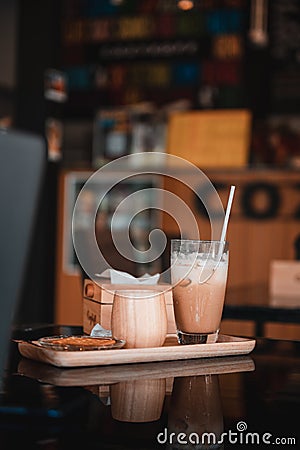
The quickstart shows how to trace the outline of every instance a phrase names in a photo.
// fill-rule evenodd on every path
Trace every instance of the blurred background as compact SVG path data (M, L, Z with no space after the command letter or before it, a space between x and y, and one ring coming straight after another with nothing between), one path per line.
M237 188L228 234L231 247L229 287L254 286L270 286L274 261L295 261L299 259L300 209L300 8L298 0L138 0L0 0L0 127L29 131L45 136L48 149L48 162L32 252L17 318L17 323L50 322L77 324L82 322L82 274L72 247L71 232L71 215L76 196L89 176L102 165L121 156L142 152L164 152L185 158L203 170L214 184L225 206L230 185L235 184ZM208 236L207 215L193 193L176 182L148 176L118 187L102 205L106 229L110 223L113 207L129 194L142 187L164 187L181 196L195 214L203 237ZM162 227L169 237L178 235L178 228L171 218L149 215L138 220L136 237L156 226ZM168 262L163 258L152 265L141 269L153 273L163 269ZM86 200L86 215L97 196L91 190ZM128 270L139 276L141 268L129 266ZM292 325L289 332L299 335L299 327ZM270 327L269 332L273 336L277 329ZM105 179L99 191L108 186ZM199 192L205 193L205 186L199 186ZM113 259L112 263L116 268L120 262Z

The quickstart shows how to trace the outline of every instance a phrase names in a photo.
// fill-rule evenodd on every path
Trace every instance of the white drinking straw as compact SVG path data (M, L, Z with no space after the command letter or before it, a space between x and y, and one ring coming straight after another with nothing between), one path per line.
M225 247L225 242L227 229L228 225L229 217L232 205L235 190L235 186L233 184L230 189L229 197L228 199L225 216L220 240L221 242L217 255L218 257L218 261L213 270L209 275L204 281L198 282L201 284L206 283L217 269L221 260L224 247Z
M221 242L224 242L226 238L226 234L228 225L229 217L232 205L235 190L235 186L232 185L230 189L230 191L227 206L224 221L221 236Z

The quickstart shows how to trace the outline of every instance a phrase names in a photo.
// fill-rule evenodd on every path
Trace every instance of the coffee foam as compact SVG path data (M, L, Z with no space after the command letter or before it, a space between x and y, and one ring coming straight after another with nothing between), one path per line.
M227 260L215 261L205 261L198 259L195 263L195 259L189 258L182 260L177 258L171 261L172 269L172 284L176 283L181 280L188 278L192 283L202 283L208 281L212 276L214 282L222 282L226 279L227 271Z

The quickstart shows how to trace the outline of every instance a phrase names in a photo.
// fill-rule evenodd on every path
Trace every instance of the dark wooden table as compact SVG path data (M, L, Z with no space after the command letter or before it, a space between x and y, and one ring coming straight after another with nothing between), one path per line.
M64 369L22 358L19 354L16 345L12 344L11 355L5 379L5 389L0 401L0 447L6 450L20 448L52 450L77 449L196 449L188 442L204 438L203 432L209 433L211 448L270 448L270 444L277 448L299 448L300 374L300 342L259 338L252 353L248 355L113 366ZM14 337L21 339L35 339L46 335L67 334L77 334L83 332L80 327L61 327L48 325L14 331ZM157 404L157 418L147 416L153 408L153 402ZM212 445L213 435L221 444ZM144 422L137 422L143 418Z

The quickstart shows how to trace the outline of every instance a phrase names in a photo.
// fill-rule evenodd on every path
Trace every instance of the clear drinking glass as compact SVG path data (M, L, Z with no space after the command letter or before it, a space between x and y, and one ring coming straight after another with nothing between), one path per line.
M228 247L228 242L222 241L208 241L175 239L171 241L171 276L175 319L179 344L213 343L217 341L224 303L227 280L229 252Z

